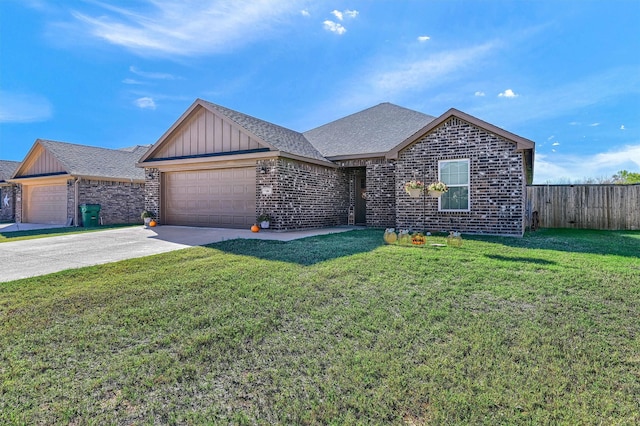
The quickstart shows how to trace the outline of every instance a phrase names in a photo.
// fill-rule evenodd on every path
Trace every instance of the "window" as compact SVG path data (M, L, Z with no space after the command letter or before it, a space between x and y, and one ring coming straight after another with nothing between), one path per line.
M439 210L444 211L470 211L470 205L469 197L470 189L470 176L469 172L470 168L470 162L467 158L463 160L447 160L439 161L439 180L443 182L449 187L448 191L441 196L439 200Z

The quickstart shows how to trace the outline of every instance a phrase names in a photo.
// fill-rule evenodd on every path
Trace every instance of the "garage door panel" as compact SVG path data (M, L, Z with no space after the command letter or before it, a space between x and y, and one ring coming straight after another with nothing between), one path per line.
M63 185L50 185L26 186L26 222L33 223L58 224L65 224L67 220L67 188L64 183Z
M164 221L168 224L202 226L242 228L251 226L255 221L256 196L255 192L255 167L245 168L226 169L191 172L172 172L164 175L163 203Z

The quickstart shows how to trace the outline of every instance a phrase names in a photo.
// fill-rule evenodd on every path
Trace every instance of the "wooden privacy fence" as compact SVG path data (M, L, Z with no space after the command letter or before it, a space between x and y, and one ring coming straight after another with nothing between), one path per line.
M569 228L615 230L640 230L640 184L627 185L605 184L586 184L584 185L535 185L527 186L527 209L529 213L538 212L539 227L548 228Z

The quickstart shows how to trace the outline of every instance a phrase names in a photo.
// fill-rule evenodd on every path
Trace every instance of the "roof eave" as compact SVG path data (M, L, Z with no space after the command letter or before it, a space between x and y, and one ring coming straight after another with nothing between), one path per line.
M282 151L278 151L278 156L295 160L323 166L333 168L339 168L339 166L328 160L329 159L325 160L308 157L298 155Z
M64 173L62 174L42 175L38 175L22 177L18 177L7 180L6 182L16 184L24 184L37 181L56 180L81 179L99 181L124 182L142 183L146 182L144 178L119 177L111 176L90 175L73 173Z
M357 160L361 159L378 158L384 158L388 152L374 152L372 153L367 153L351 154L332 156L326 156L327 160L332 161Z
M269 159L281 157L303 162L325 166L325 167L338 168L338 166L330 161L302 156L282 151L268 151L264 152L245 154L241 154L229 156L203 157L183 159L162 160L150 162L144 162L140 161L136 163L136 167L143 168L161 168L164 166L169 166L180 163L199 164L204 165L217 162L222 163L230 161L246 159L247 160L254 160Z
M7 180L8 183L17 184L25 184L44 181L56 181L67 180L73 178L73 175L66 173L59 174L35 175L24 177L16 177Z
M81 174L72 174L71 177L87 180L102 181L121 182L144 183L146 179L142 178L121 177L117 177L111 176L112 177L105 176L85 175Z

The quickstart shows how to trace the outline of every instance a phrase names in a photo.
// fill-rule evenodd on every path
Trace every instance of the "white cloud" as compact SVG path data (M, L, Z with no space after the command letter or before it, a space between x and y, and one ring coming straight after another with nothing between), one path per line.
M553 135L549 137L548 136L547 140L550 141L555 138L555 135Z
M300 13L302 16L309 17L311 16L310 12L306 9L304 9L300 11Z
M360 13L356 10L350 10L348 9L343 12L347 17L354 19L352 18L356 18L359 14Z
M83 33L115 45L121 46L143 56L196 56L230 51L235 48L266 38L275 31L279 31L284 23L288 22L287 18L300 12L298 1L282 0L243 1L231 0L213 0L191 1L187 3L170 0L142 0L129 7L115 7L102 2L89 2L102 9L95 12L87 12L77 9L71 12L74 20L71 24Z
M359 13L357 10L351 10L347 9L343 11L334 10L330 13L333 15L340 21L343 21L345 17L350 18L352 19L357 17Z
M593 123L588 126L592 127L596 127L600 125L600 123L598 122L594 123Z
M561 144L559 142L555 142L551 145L554 146L558 146Z
M626 130L625 126L623 125L621 125L620 128L620 130Z
M431 39L430 38L429 36L421 36L417 37L417 39L419 42L425 42Z
M133 79L129 78L125 78L122 82L122 83L132 85L141 85L146 84L146 83Z
M9 92L0 90L0 98L3 102L0 102L0 123L24 123L41 122L46 121L52 117L53 113L53 108L48 99L42 96L33 94Z
M614 151L589 155L554 155L552 159L546 155L536 152L534 163L534 183L556 182L568 179L575 181L591 178L610 177L620 170L640 170L640 144L624 146Z
M154 101L151 97L142 97L135 100L134 103L136 106L142 109L156 109L156 105Z
M334 22L330 20L325 20L323 23L325 30L335 33L339 35L343 35L347 31L345 27L338 23Z
M620 96L627 96L640 94L640 74L638 67L620 67L610 69L598 74L593 74L564 85L550 86L542 90L528 90L526 96L521 96L519 102L509 102L507 107L504 102L486 103L467 112L481 117L488 122L498 122L507 129L523 123L531 124L545 119L578 116L587 108ZM584 124L576 120L566 124L573 126L578 126Z
M172 75L172 74L156 72L148 72L142 71L138 69L134 66L129 67L130 72L139 76L151 79L168 80L175 80L180 78Z
M508 89L498 95L499 97L514 98L519 96L519 95L515 93L512 89Z
M481 91L476 91L474 95L478 97L484 97L486 95L485 92Z
M495 49L496 44L489 42L484 44L467 48L442 52L433 54L424 59L415 61L399 58L389 61L394 68L372 67L376 71L366 79L372 87L373 91L377 98L387 98L399 92L425 88L437 84L442 84L444 79L449 78L455 72L475 64Z

